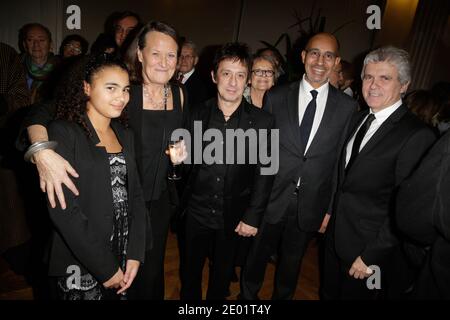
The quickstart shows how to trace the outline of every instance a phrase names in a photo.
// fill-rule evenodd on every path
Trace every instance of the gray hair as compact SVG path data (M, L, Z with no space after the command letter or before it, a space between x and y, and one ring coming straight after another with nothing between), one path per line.
M366 55L363 66L361 74L362 80L364 76L365 67L368 63L387 62L393 65L397 69L398 73L398 80L402 85L406 84L411 81L411 68L409 62L409 54L405 50L401 49L391 46L385 46L387 47L382 47L375 50Z
M258 60L264 60L270 63L274 72L274 82L275 84L278 79L278 78L280 75L280 70L278 64L276 60L273 56L265 55L259 54L261 55L256 55L253 57L252 64L253 67L254 62Z
M196 57L197 55L198 57L197 47L195 43L193 41L189 40L185 40L182 44L182 48L184 46L188 47L192 49Z

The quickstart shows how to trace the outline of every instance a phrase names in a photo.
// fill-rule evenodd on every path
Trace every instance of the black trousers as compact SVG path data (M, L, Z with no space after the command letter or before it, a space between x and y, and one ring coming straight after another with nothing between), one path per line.
M206 300L224 300L228 295L228 290L234 268L236 252L239 241L239 236L235 234L227 236L223 229L215 230L202 225L187 211L185 219L185 230L183 275L182 279L181 296L182 300L202 300L202 271L207 257L211 257L213 262L210 266L209 273L208 287Z
M301 266L302 259L309 243L316 232L307 232L300 230L298 225L297 202L297 197L293 195L284 217L281 221L275 224L270 224L263 221L260 227L252 245L245 265L242 274L240 299L247 300L257 300L259 291L263 283L266 267L271 255L276 254L278 248L278 256L274 284L274 290L272 296L272 300L287 300L292 299L295 293Z
M406 258L402 246L396 246L390 249L390 253L386 255L375 264L380 269L378 275L380 288L373 288L375 277L360 279L356 279L348 274L353 262L343 261L337 254L334 239L334 221L330 221L329 228L325 236L323 252L323 268L320 291L321 299L328 300L402 300L409 299L411 294L412 285L416 276L414 268ZM368 286L368 282L373 286Z
M146 251L144 264L140 266L138 273L133 283L128 292L129 299L150 300L163 300L165 292L164 280L164 262L167 239L171 217L172 209L168 191L165 191L158 200L150 201L146 203L152 228L153 245L151 249Z
M321 299L326 300L374 300L380 297L380 291L376 289L370 290L367 285L367 278L361 279L356 279L349 275L351 264L346 263L337 256L335 249L333 237L331 234L327 234L325 240L323 253L324 255L323 259L324 263L320 289L321 295Z

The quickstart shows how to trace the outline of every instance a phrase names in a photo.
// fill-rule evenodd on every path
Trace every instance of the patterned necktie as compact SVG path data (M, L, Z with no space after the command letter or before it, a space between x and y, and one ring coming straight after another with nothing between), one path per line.
M371 125L371 124L375 119L374 113L370 113L368 117L367 117L365 121L359 129L355 136L355 137L352 148L351 156L345 170L348 171L355 160L359 153L361 144L363 139Z
M316 103L316 99L318 92L315 90L310 91L310 92L313 98L312 99L307 106L300 126L301 140L303 146L303 150L306 150L307 145L310 135L313 123L317 105Z

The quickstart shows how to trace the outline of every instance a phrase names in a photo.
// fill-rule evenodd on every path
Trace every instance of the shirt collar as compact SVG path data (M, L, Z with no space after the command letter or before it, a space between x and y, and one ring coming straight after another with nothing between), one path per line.
M231 115L229 120L233 119L238 116L239 116L241 111L244 107L245 102L246 102L245 98L242 98L241 102L238 107ZM218 105L218 101L216 99L215 107L213 112L217 115L220 115L222 119L223 118L223 114L224 115L222 111L219 107Z
M318 97L327 92L328 92L329 84L329 82L328 81L322 85L318 88L314 88L306 79L306 74L304 74L300 85L304 93L306 94L306 93L310 95L310 91L315 90L318 92Z
M402 99L400 99L392 105L379 111L375 113L370 108L370 113L374 114L377 121L382 122L383 122L393 113L402 105Z
M183 75L183 81L181 82L185 83L190 76L194 73L195 69L194 67L192 70L184 74Z

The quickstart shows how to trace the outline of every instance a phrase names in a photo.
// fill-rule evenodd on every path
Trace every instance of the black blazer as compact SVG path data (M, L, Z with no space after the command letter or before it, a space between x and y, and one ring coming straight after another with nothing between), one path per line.
M389 117L375 133L360 152L349 171L345 174L346 143L343 150L339 168L339 186L333 208L332 231L334 231L336 251L339 257L346 263L351 264L359 255L366 265L378 265L384 262L389 255L399 243L397 230L394 221L395 209L395 198L398 187L403 180L408 177L435 140L435 136L433 132L407 109L406 105L402 105ZM354 116L346 138L351 138L368 111L366 110Z
M318 130L306 154L304 156L300 135L298 110L299 82L277 87L266 93L262 108L274 114L276 127L280 130L279 171L275 178L268 206L264 216L265 221L276 224L283 216L289 204L289 198L294 191L299 177L301 177L301 185L298 196L299 200L299 227L306 231L318 231L324 216L329 210L333 189L333 171L338 160L340 150L344 142L344 133L352 115L358 107L355 101L330 85L324 114Z
M189 105L195 105L204 102L209 98L207 89L206 85L202 79L200 74L196 69L191 76L187 80L184 84L185 88L187 92L187 98Z
M447 132L433 147L415 172L406 180L400 186L397 198L397 220L399 228L409 237L423 245L430 247L416 287L418 298L441 298L450 299L450 199L449 195L450 187L450 132Z
M273 176L269 175L260 175L260 169L262 166L258 159L258 164L228 164L225 177L224 204L224 219L225 231L228 235L233 234L237 225L241 220L247 224L255 227L259 226L269 196ZM242 99L241 106L242 110L240 115L238 128L245 130L252 128L257 130L262 129L270 130L273 126L273 117L269 114L254 106ZM203 130L207 130L212 108L217 108L217 99L213 98L202 104L197 105L188 116L186 126L193 138L194 126L194 121L201 121ZM185 174L187 181L183 194L181 204L182 211L187 205L192 192L192 188L200 168L200 164L193 164L185 167ZM246 155L249 151L249 146L246 142ZM270 136L269 138L269 151L270 149ZM235 154L237 149L235 145Z
M102 283L108 280L117 272L119 265L117 257L112 253L109 242L112 231L113 219L113 203L109 162L107 153L105 148L96 146L100 141L88 118L86 117L87 123L92 136L88 137L82 127L74 123L61 120L57 120L51 123L48 129L50 139L59 142L56 152L68 161L78 173L80 178L73 180L80 193L78 197L64 186L63 188L67 206L66 210L62 210L59 205L53 209L49 206L50 217L54 225L54 230L50 249L49 276L67 276L67 268L72 265L80 266L82 271L91 273L98 281ZM146 210L138 175L134 154L133 136L130 130L125 130L120 124L113 121L111 125L122 147L126 158L128 178L128 194L130 225L127 258L144 262L146 227Z

